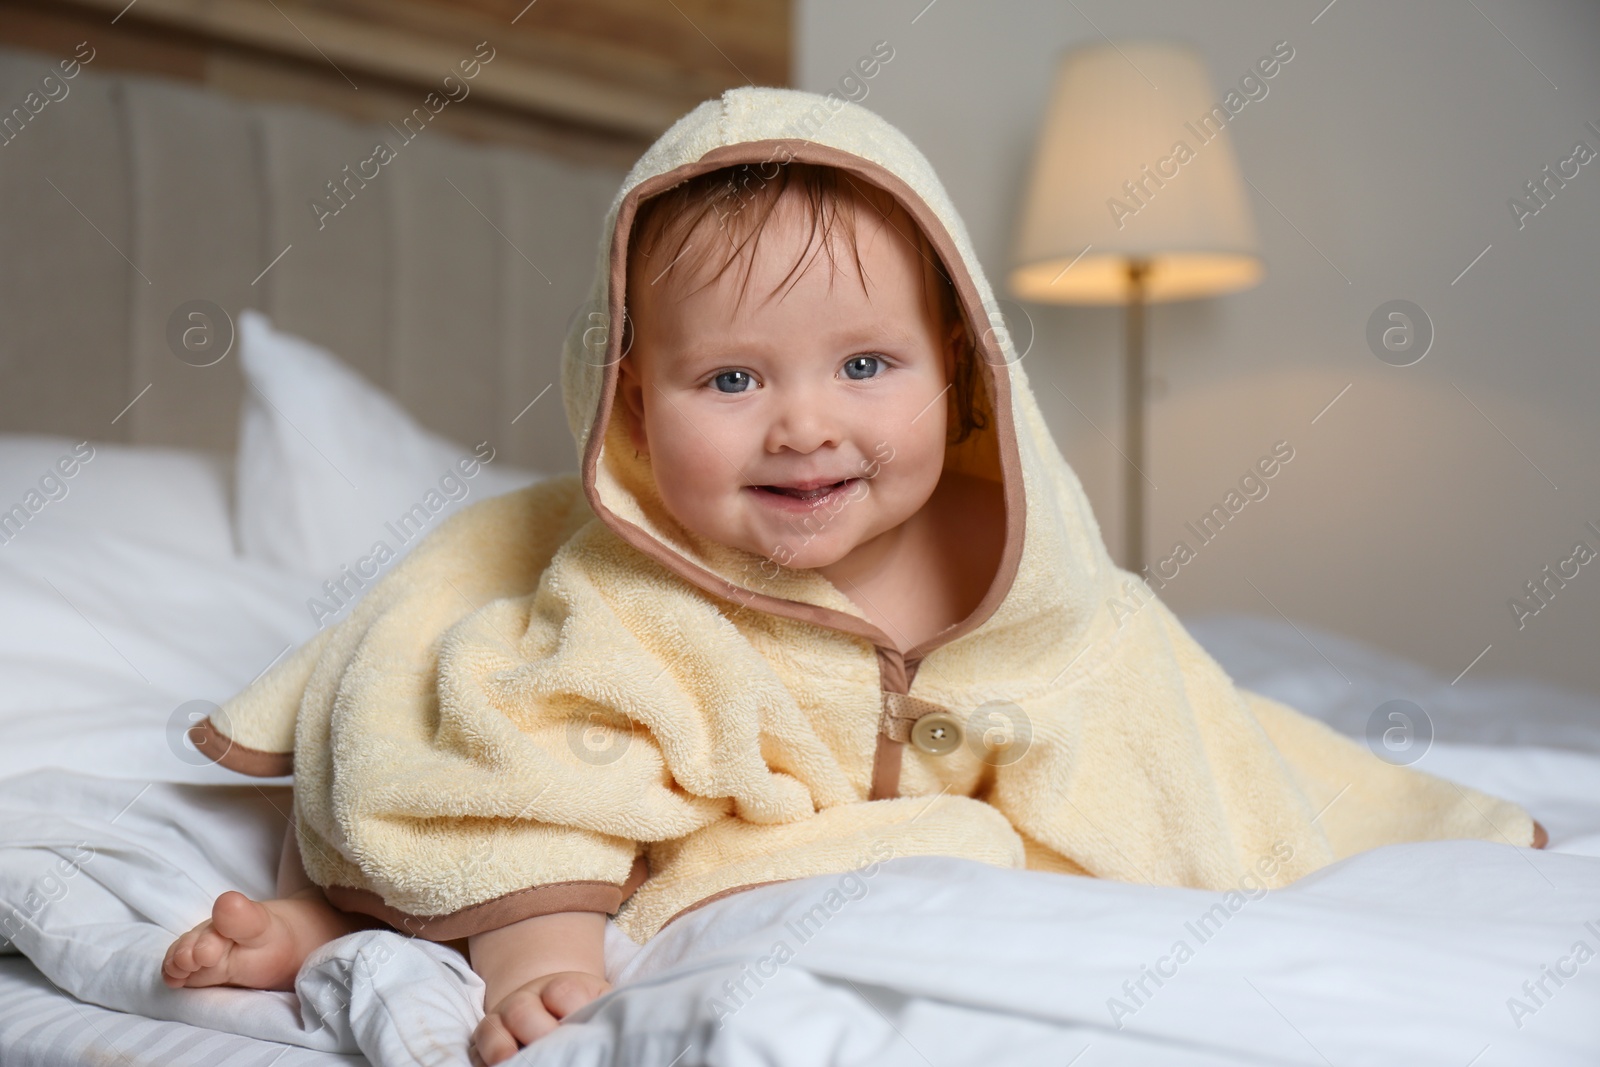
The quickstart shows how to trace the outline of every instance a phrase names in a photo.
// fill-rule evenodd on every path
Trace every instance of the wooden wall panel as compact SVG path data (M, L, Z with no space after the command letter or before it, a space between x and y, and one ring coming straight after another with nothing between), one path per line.
M790 0L368 0L6 0L0 0L0 44L68 55L76 41L91 39L104 69L136 70L196 82L239 96L300 102L376 122L406 114L483 40L494 49L494 58L469 85L471 94L439 115L440 126L458 136L520 144L581 160L626 165L678 116L730 86L789 84Z

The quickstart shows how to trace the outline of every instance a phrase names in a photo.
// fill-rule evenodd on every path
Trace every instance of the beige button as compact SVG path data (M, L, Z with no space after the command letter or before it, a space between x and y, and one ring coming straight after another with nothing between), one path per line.
M923 716L916 720L911 732L911 739L914 746L921 751L933 755L940 756L950 753L961 745L962 731L959 722L947 713L935 712Z

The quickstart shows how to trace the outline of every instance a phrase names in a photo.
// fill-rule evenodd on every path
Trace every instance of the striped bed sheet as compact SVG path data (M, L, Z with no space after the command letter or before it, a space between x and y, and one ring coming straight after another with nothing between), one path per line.
M0 1043L6 1067L84 1067L90 1065L136 1067L366 1067L368 1060L364 1056L326 1053L170 1021L155 1020L84 1003L57 988L23 956L0 957Z

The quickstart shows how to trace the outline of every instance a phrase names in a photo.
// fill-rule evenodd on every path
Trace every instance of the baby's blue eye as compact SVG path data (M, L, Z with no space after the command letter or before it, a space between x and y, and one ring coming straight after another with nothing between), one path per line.
M847 361L845 365L845 372L849 378L859 380L869 378L877 374L882 364L881 360L874 356L856 356Z
M713 378L713 382L718 390L727 393L737 393L748 391L748 387L753 379L749 373L741 370L722 371Z

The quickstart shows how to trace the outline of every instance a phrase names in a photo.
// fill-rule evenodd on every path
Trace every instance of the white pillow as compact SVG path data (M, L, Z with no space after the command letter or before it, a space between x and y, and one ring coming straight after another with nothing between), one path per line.
M234 551L228 499L229 464L225 456L195 450L115 444L53 435L0 435L0 551L51 536L51 530L78 529L100 530L206 557L232 558Z
M338 583L346 568L370 578L406 552L467 501L505 493L539 480L538 473L508 466L488 441L464 446L421 428L402 406L321 347L274 329L265 315L247 309L239 317L240 356L246 383L237 456L236 530L241 553L248 558Z

